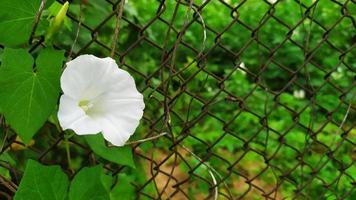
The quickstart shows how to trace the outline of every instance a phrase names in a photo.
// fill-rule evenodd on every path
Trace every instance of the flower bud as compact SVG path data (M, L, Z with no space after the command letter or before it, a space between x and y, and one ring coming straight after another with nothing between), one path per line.
M50 24L45 38L46 40L50 40L52 37L59 29L63 23L64 20L66 16L67 11L69 7L69 5L68 1L66 2L65 2L57 14L52 20Z

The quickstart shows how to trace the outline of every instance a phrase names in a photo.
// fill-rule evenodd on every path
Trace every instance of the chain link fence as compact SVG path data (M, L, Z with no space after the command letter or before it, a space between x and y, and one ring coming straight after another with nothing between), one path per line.
M131 143L137 166L135 170L108 162L95 156L86 143L75 137L70 139L72 156L75 162L76 157L85 158L77 164L81 167L102 163L117 179L119 185L121 174L145 174L129 180L135 189L136 199L355 199L355 144L356 140L355 123L355 71L356 67L355 52L355 0L316 0L312 1L290 0L263 0L259 1L205 0L196 1L170 0L123 1L105 0L97 1L83 0L74 2L67 16L72 26L68 34L59 35L60 40L56 44L56 48L67 50L68 59L87 53L103 56L112 55L123 69L127 70L134 76L139 90L144 94L146 107L143 119L135 134L135 139L151 138L146 141L139 141ZM65 158L65 151L61 148L64 138L63 134L48 133L51 137L45 145L36 143L30 146L31 153L23 153L20 140L9 130L2 149L13 150L19 158L29 155L46 164L60 164L70 174ZM10 169L12 180L1 179L1 199L11 198L19 184L23 169L19 169L7 162L0 162L2 167ZM30 51L34 53L45 45L41 37L35 37ZM51 132L54 126L48 123L44 128ZM97 6L104 9L89 9ZM37 138L45 138L41 133Z

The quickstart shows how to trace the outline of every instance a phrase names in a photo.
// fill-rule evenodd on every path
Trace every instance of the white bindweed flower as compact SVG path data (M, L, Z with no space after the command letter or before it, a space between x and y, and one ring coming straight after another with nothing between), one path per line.
M244 62L241 62L240 66L239 67L242 68L242 69L239 69L241 73L244 75L247 73L244 70L246 70L246 67ZM242 70L243 69L243 70Z
M293 96L297 98L301 99L305 98L305 91L303 90L297 90L293 91Z
M77 134L82 135L96 134L101 132L106 140L117 146L123 146L136 129L143 115L144 103L142 94L137 91L133 77L127 72L119 68L115 61L111 58L99 58L92 55L81 55L66 64L67 66L61 77L61 87L64 93L61 97L59 106L58 117L62 130L71 129Z
M274 4L278 1L276 0L267 0L269 3Z

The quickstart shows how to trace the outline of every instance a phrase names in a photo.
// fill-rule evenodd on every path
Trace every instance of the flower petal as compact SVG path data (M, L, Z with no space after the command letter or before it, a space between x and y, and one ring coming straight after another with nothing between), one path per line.
M87 135L96 134L102 131L102 129L100 125L97 121L93 119L89 116L86 115L76 120L69 128L70 129L71 129L78 135Z
M139 124L139 120L142 118L144 105L143 100L132 99L134 100L125 100L113 102L106 105L112 109L105 111L105 116L103 122L99 123L103 126L103 135L105 139L109 141L113 144L117 146L121 146L125 144L129 138L135 131L135 130Z
M100 120L100 121L103 126L103 130L102 133L104 138L111 143L116 146L124 146L127 140L129 139L130 135L126 130L122 129L122 127L116 123L110 120L105 118L104 120L104 118Z
M100 126L95 120L88 116L86 114L79 106L77 101L66 95L62 95L60 99L60 101L58 115L59 122L63 130L72 129L76 134L80 135L95 134L100 132L101 131L101 127Z
M132 135L139 124L139 120L143 117L143 110L145 106L142 94L137 91L134 79L129 73L123 70L119 69L115 72L116 82L111 87L109 91L100 95L92 101L95 106L92 108L91 113L95 118L104 118L104 120L100 122L103 128L103 135L105 139L109 141L114 145L121 146L125 144L131 135Z
M64 93L65 94L77 100L85 100L92 99L110 89L108 86L112 85L115 80L113 77L118 68L117 64L115 62L112 58L98 58L92 55L81 55L66 64L67 66L63 73L61 77L61 87Z
M116 79L117 81L113 84L111 89L109 93L106 94L106 99L143 99L142 94L137 91L135 81L134 79L128 72L121 69L117 69L119 70L116 70Z
M124 114L132 111L133 110L141 111L141 115L139 115L135 118L142 118L142 111L145 106L143 96L136 88L135 82L132 76L127 72L119 68L113 73L113 77L116 81L109 87L111 89L91 100L95 105L95 110L98 112L103 113L120 112L116 108L120 109L121 108L126 109L120 113ZM130 109L122 108L128 105L129 104Z

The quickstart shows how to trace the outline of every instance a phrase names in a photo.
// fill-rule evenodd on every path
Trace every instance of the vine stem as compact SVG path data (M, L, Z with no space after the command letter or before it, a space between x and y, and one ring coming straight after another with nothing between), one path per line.
M8 129L6 126L5 131L5 135L2 143L0 147L0 154L3 153L3 149L7 139L8 135Z
M12 183L12 182L7 180L4 176L0 175L0 184L4 186L12 192L15 193L17 190L17 186Z
M156 139L165 135L167 135L167 132L163 132L163 133L150 137L140 140L138 140L130 142L126 142L125 145L136 144L137 144L149 141Z
M213 185L214 191L214 200L217 200L218 198L218 187L216 179L214 175L214 173L222 180L223 180L222 183L224 184L225 188L227 191L230 198L232 199L232 195L230 190L228 186L225 181L224 181L221 175L208 163L202 159L188 148L186 146L179 144L179 146L183 148L183 149L189 153L196 159L200 162L207 168L210 175L213 181L214 187Z
M46 2L46 0L41 0L41 3L36 16L34 23L32 24L32 28L30 36L29 43L32 44L32 41L35 35L36 29L40 21L42 13L44 9Z
M69 53L67 59L67 61L71 60L71 57L73 53L74 48L78 40L81 26L82 22L83 9L82 4L81 2L79 5L79 10L78 25L75 38L74 39Z
M163 136L167 134L167 132L164 132L160 134L155 136L150 137L140 140L129 142L125 143L125 145L128 145L141 143L152 140L156 139Z
M116 48L118 37L120 30L120 24L123 13L124 3L125 5L125 0L121 0L119 4L116 8L116 18L114 34L112 42L112 44L110 56L113 58L114 58Z
M129 145L143 143L149 141L154 140L158 138L168 134L167 132L163 132L163 133L150 137L144 139L128 142L126 142L125 145ZM110 145L108 146L112 147L115 145Z
M163 132L163 133L150 137L144 139L128 142L126 142L125 145L139 144L142 143L149 141L154 140L168 134L167 132ZM115 145L109 144L108 147L116 147Z
M69 134L65 133L64 138L66 153L68 165L69 170L73 173L74 171L73 166L71 160L70 145L69 139L72 135L73 134Z

